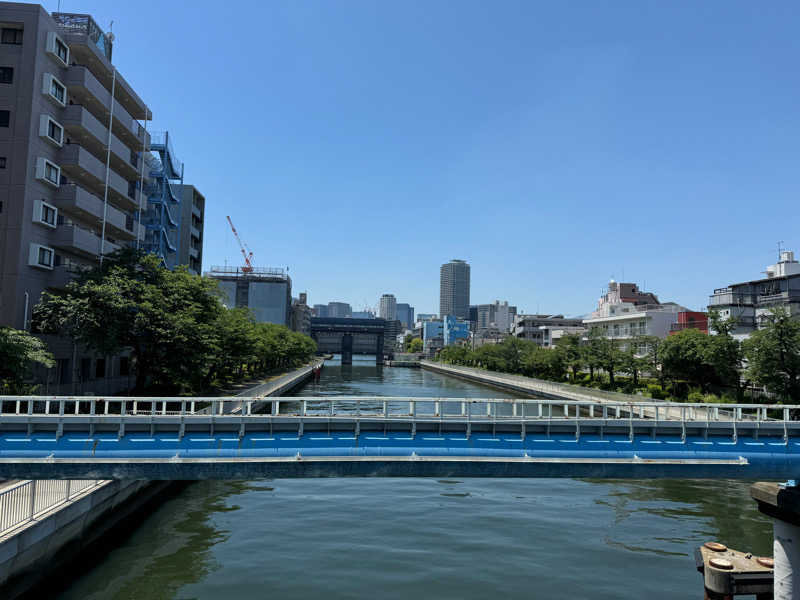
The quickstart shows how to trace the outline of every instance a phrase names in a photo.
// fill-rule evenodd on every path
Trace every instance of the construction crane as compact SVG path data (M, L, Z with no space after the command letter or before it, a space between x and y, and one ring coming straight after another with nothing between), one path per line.
M239 235L229 215L227 216L227 220L234 235L240 247L240 250L244 259L245 265L240 269L245 273L251 273L253 270L252 262L253 254L242 240Z

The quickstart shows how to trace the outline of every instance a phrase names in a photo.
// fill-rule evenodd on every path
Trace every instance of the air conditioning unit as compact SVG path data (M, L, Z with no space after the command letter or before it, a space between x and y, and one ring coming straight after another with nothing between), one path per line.
M68 66L69 62L69 49L66 43L54 32L49 32L47 37L46 46L46 52L53 56L59 63Z
M37 179L54 187L59 188L61 171L59 167L54 163L43 157L37 157L35 176ZM50 171L54 178L48 178L48 171Z
M40 114L40 122L39 135L50 143L60 148L63 146L64 132L63 126L47 114ZM50 135L51 123L54 126L56 138Z
M43 84L42 93L49 99L60 107L65 107L67 99L67 90L63 83L50 73L44 73L43 78Z

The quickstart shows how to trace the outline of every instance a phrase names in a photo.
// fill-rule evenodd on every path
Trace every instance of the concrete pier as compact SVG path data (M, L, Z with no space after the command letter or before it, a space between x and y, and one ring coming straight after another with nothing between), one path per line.
M773 518L774 585L774 600L800 600L800 489L792 485L760 482L751 486L751 497L757 501L759 511Z

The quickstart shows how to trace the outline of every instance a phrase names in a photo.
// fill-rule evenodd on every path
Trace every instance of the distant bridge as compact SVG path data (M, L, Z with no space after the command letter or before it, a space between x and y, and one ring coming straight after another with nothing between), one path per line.
M382 319L324 318L318 317L312 317L310 327L310 335L316 341L319 351L325 353L341 353L341 361L343 365L352 364L352 354L375 354L377 363L382 363L385 350L385 343L387 336L387 321Z
M800 472L800 423L789 418L800 407L753 405L701 405L657 403L602 403L538 400L451 399L360 397L252 398L132 398L0 397L0 478L177 479L350 476L497 477L704 478L795 479ZM266 400L272 414L253 414L254 407ZM236 403L238 414L230 413L229 404Z

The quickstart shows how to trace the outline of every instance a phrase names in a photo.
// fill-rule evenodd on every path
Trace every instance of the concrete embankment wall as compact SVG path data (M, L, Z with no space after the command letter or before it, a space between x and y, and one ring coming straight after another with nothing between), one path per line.
M110 530L124 522L173 483L162 481L111 480L97 488L93 488L0 538L0 595L4 598L16 598L40 584L53 572L64 568L88 546L97 541ZM82 560L90 560L89 556L84 555Z
M0 537L0 598L16 598L38 586L52 573L65 568L88 546L98 541L113 528L124 523L141 508L151 502L158 502L157 496L175 483L167 481L128 480L110 480L98 487L90 488L84 493ZM260 397L279 396L289 392L312 377L314 368L323 364L321 359L266 383L255 386L238 395L246 397ZM82 560L90 560L85 555Z

